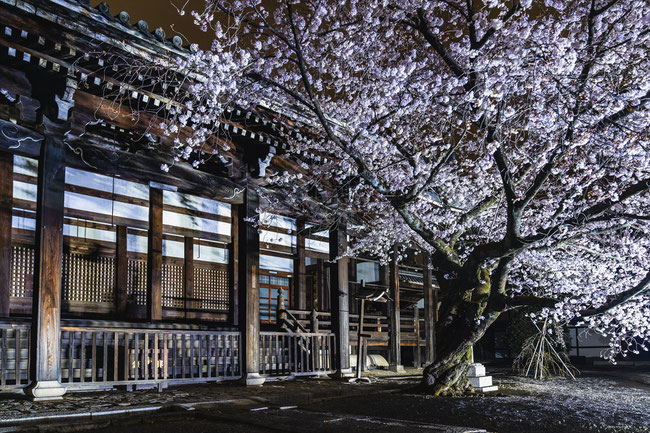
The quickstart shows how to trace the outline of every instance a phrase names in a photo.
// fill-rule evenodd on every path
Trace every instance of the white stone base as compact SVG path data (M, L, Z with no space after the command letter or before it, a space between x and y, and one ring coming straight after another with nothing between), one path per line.
M261 385L266 381L265 377L261 377L259 373L249 373L244 376L243 380L246 386L257 386Z
M389 367L389 371L390 371L398 373L404 373L405 371L404 366L402 365L390 365Z
M478 363L473 363L470 367L468 371L467 377L470 383L473 387L476 392L483 392L481 393L492 392L498 390L498 386L493 385L492 376L486 376L485 368L482 364Z
M331 378L336 379L345 379L354 377L355 375L353 372L352 368L347 368L345 369L337 370L337 371L329 375Z
M471 384L475 389L477 388L490 387L493 385L492 380L492 376L484 376L480 377L468 377L469 380Z
M33 401L60 400L66 392L66 388L62 386L60 382L56 381L36 381L29 385L24 391L27 396Z
M478 392L484 393L497 391L498 390L498 386L494 385L492 386L479 388L475 388L475 391Z
M471 365L468 371L467 376L470 377L479 377L484 376L486 375L486 371L485 366L479 363L476 363Z

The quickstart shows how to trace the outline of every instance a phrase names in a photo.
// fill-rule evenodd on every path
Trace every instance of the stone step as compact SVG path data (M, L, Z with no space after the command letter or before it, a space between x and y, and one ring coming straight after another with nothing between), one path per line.
M491 386L490 386L475 388L475 391L484 393L497 391L499 386L493 385Z
M471 384L475 389L478 388L488 387L492 386L492 376L482 376L480 377L468 377L469 380Z

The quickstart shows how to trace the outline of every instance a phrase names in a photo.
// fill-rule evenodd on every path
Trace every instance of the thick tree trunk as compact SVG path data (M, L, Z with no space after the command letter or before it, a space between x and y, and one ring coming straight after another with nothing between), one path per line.
M421 387L425 392L438 396L459 394L471 390L466 374L471 362L471 348L484 334L489 327L501 313L496 312L486 313L484 319L478 320L476 316L481 314L484 309L481 305L469 302L462 302L460 306L442 320L443 328L437 333L436 360L424 369Z

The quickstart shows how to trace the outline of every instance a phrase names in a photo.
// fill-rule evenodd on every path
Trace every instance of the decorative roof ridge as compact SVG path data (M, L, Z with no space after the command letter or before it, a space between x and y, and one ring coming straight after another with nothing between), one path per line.
M149 33L148 23L144 20L140 20L134 25L130 24L131 17L127 11L122 11L115 16L111 15L110 6L104 1L93 9L88 0L48 0L44 2L36 0L0 0L2 2L6 3L48 19L53 20L49 6L54 5L64 8L73 13L101 23L118 32L125 33L131 37L152 44L165 51L168 55L185 57L192 52L191 46L183 46L181 37L176 35L166 40L165 31L160 27Z

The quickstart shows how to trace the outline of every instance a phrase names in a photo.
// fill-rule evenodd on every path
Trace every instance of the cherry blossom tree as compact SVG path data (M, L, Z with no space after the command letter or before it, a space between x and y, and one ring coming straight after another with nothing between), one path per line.
M645 0L419 0L307 0L303 1L207 0L204 9L193 12L196 24L215 35L212 47L179 61L179 68L204 76L181 101L189 110L176 112L166 125L172 137L180 127L193 127L192 137L176 139L177 158L186 157L215 131L212 121L233 105L252 109L262 103L298 107L305 134L284 136L303 171L271 174L268 181L275 187L265 193L269 201L279 200L315 218L346 221L356 241L349 254L364 252L387 259L394 245L399 245L400 257L413 248L429 251L431 268L441 288L436 360L424 370L423 384L437 395L462 389L470 348L503 311L524 306L538 307L534 317L564 323L576 319L612 340L608 358L646 349L650 334L650 11ZM315 160L302 157L306 153L324 156Z

